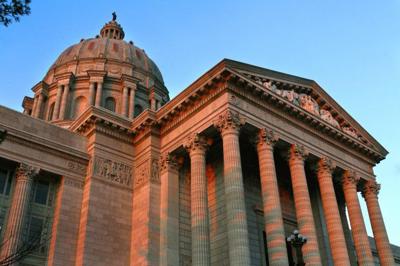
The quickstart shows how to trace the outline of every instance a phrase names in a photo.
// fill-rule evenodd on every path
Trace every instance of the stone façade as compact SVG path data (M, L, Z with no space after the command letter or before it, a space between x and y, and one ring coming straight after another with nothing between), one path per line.
M358 207L354 202L346 202L349 191L354 194L376 181L372 168L387 155L387 151L314 81L226 59L221 61L170 101L159 70L141 49L123 40L123 28L113 19L102 28L101 37L85 40L63 52L41 82L33 86L34 98L26 97L23 102L24 114L0 106L0 156L3 167L15 170L22 164L40 168L39 175L51 175L57 188L52 209L51 233L46 240L46 252L41 261L52 265L263 265L297 261L293 251L286 251L285 238L296 228L309 233L310 240L303 250L306 259L316 264L331 265L341 262L345 265L354 265L363 258L357 255L359 250L371 252L366 235L352 235L345 212L348 205ZM378 254L382 264L392 265L393 255L385 249L389 244L381 215L374 216ZM358 180L351 189L342 189L342 180L350 171ZM317 164L326 158L335 165L320 178ZM260 157L265 150L257 148L256 141L261 136L270 151L268 157ZM342 248L333 246L331 230L341 233ZM272 241L269 229L279 225L278 242ZM337 204L326 207L327 202L321 191L326 191ZM295 191L299 184L306 189L309 201ZM328 208L339 208L330 220L325 218ZM379 206L372 195L371 209L375 214ZM298 203L308 207L308 213L299 212ZM293 153L301 164L292 169ZM351 212L350 222L360 223L360 217L355 218ZM11 230L12 225L6 222L4 231ZM276 173L272 179L264 171ZM274 182L275 193L268 194ZM307 255L315 252L319 255L313 258ZM354 247L353 239L361 239Z

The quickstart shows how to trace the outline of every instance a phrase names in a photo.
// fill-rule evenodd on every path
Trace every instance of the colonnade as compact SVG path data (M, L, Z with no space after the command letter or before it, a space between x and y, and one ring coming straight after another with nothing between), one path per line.
M70 90L70 86L67 82L66 84L59 84L57 88L56 98L52 115L50 120L62 120L66 119L66 114L68 107L68 101ZM126 117L132 119L134 118L135 98L136 85L134 84L131 86L123 86L122 93L122 103L121 114ZM88 102L90 106L94 106L99 107L103 105L103 81L91 81L89 84L89 91ZM37 96L35 97L32 109L32 116L38 119L41 115L42 107L44 103L45 97L43 93L39 92Z
M229 265L251 265L245 198L239 141L239 132L243 122L237 113L228 110L215 121L214 126L221 134L223 145L224 183L228 247L229 247ZM362 193L366 201L381 265L394 265L394 261L382 216L377 198L379 187L375 180L360 182L360 178L350 170L345 170L342 179L342 186L348 211L356 253L359 265L374 265L373 259L357 194L357 186L362 187ZM289 265L286 247L286 239L273 152L277 138L272 131L264 128L259 130L257 138L257 151L259 162L264 219L269 265ZM188 139L184 146L189 152L191 163L191 205L192 265L210 265L210 235L207 201L207 183L205 158L208 145L205 137L200 134L195 134ZM305 160L308 154L304 146L292 143L289 150L288 159L296 213L298 230L307 237L307 243L303 245L302 252L306 265L322 265L315 224L305 170ZM332 257L334 265L350 265L350 260L336 197L332 174L335 167L330 159L324 157L318 159L317 168L317 176ZM168 260L162 257L161 261L168 265Z

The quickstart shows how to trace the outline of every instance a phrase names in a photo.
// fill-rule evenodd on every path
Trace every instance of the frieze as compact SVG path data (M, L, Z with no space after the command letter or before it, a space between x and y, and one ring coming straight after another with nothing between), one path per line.
M69 161L67 163L67 168L72 171L77 172L81 174L85 174L86 172L86 166L78 163L77 162Z
M137 189L150 182L151 183L156 184L160 184L160 165L159 160L155 159L151 159L153 160L147 160L137 167L134 182L134 189Z
M131 186L132 172L132 167L123 163L100 157L96 156L94 162L94 175L104 178L112 182L117 183L129 187Z

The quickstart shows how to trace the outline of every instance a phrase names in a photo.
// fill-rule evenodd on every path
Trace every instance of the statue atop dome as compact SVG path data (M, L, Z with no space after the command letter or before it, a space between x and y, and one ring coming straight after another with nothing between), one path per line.
M112 15L112 20L105 24L101 30L100 33L101 37L104 38L114 39L123 40L124 36L124 32L123 29L119 23L117 23L116 18L117 20L117 16L116 12L113 12Z

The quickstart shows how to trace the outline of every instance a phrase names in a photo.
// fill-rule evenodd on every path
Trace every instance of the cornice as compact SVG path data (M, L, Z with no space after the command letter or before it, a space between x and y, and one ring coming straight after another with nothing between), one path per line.
M69 84L74 78L74 74L71 72L67 72L63 73L59 73L54 75L54 78L58 84L60 81L61 83L65 82L63 83Z
M45 94L47 94L47 90L49 86L47 83L42 80L42 81L39 82L33 86L31 90L35 93L35 94L41 90Z
M91 106L85 110L70 126L70 130L86 136L90 132L94 130L126 142L131 143L134 135L134 131L130 129L131 120L119 115L115 114L115 113L103 108L99 108L94 106Z
M231 69L229 70L235 75L232 75L230 81L239 85L239 88L244 88L243 92L251 93L264 102L271 104L296 118L317 129L321 132L333 138L337 141L339 141L372 159L377 163L385 158L385 154L380 153L359 140L345 133L341 130L336 128L325 121L300 107L295 105L289 101L270 90L267 89L260 84L242 75ZM241 93L239 89L235 91L234 86L227 86L237 93L246 98L246 93Z

